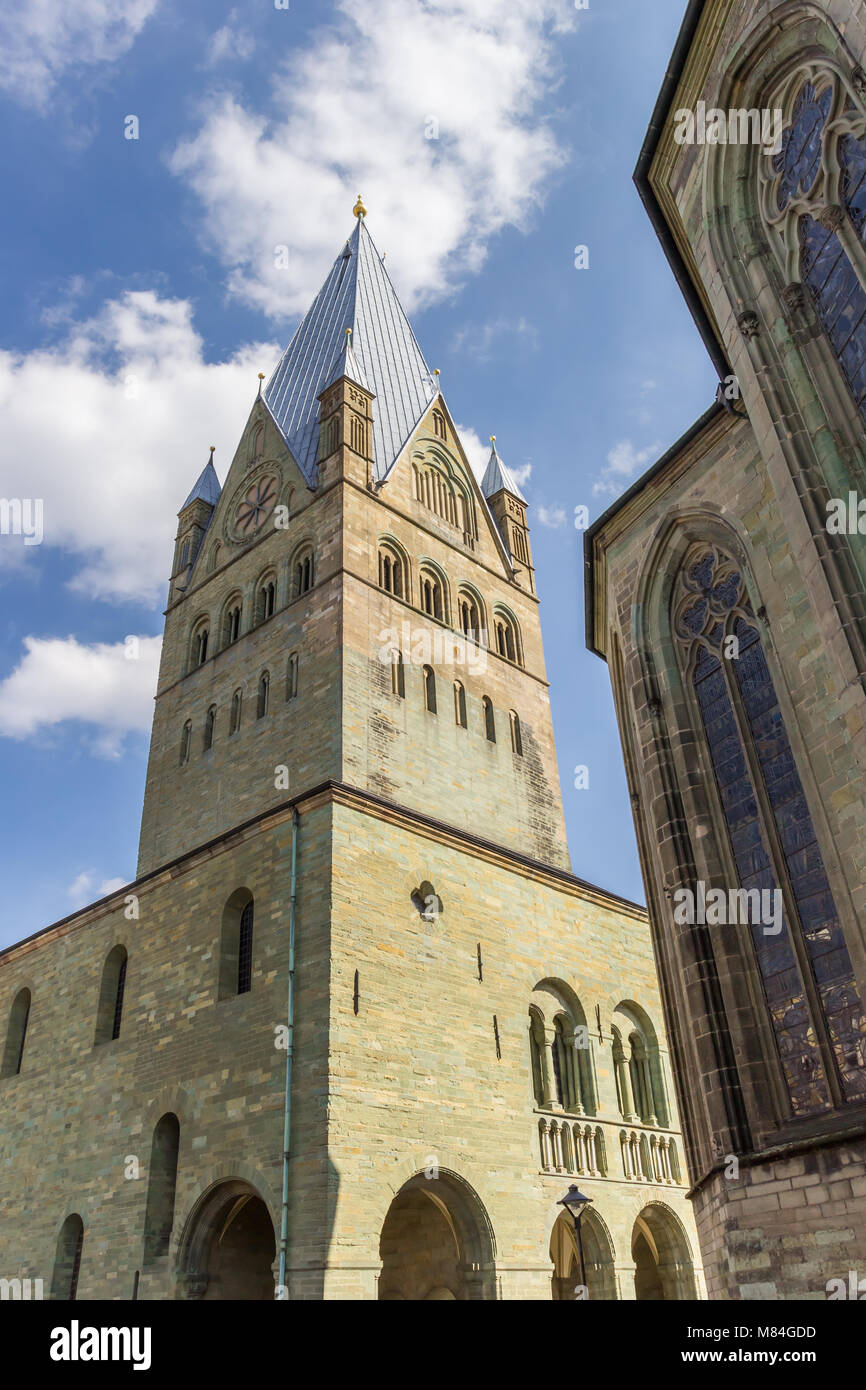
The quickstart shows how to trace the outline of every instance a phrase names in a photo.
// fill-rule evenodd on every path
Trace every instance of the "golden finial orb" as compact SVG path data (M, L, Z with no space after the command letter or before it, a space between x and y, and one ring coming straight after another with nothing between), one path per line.
M496 435L491 435L489 438L491 443L495 443L496 439Z
M359 192L357 201L352 214L357 217L365 217L367 214L367 210L363 202L361 194Z

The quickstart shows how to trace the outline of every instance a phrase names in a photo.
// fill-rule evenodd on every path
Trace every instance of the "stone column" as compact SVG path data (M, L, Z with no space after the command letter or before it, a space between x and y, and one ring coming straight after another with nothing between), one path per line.
M635 1123L639 1118L635 1110L629 1067L621 1044L615 1043L613 1051L613 1059L619 1087L620 1096L624 1119L630 1123Z

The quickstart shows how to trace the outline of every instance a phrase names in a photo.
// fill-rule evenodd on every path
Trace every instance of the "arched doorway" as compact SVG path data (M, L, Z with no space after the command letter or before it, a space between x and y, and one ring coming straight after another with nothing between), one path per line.
M613 1300L617 1298L613 1245L605 1223L596 1211L587 1208L580 1219L587 1293L590 1300ZM552 1283L552 1298L556 1301L574 1301L580 1282L580 1262L573 1220L568 1213L562 1212L556 1220L551 1234L550 1255L554 1268Z
M197 1203L186 1224L180 1247L178 1297L208 1300L274 1300L275 1288L272 1268L276 1250L273 1224L267 1206L251 1184L240 1180L230 1180L214 1185Z
M636 1219L632 1236L632 1255L635 1265L635 1298L639 1300L656 1301L690 1300L698 1297L691 1250L684 1228L672 1210L661 1203L651 1203L644 1208Z
M394 1197L384 1221L380 1241L381 1270L378 1297L383 1300L479 1300L495 1298L493 1233L485 1210L475 1191L457 1175L440 1169L437 1178L429 1179L421 1172L408 1181Z

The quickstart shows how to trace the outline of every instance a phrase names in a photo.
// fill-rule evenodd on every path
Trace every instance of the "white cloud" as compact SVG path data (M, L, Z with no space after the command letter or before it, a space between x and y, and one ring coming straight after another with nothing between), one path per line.
M575 24L574 8L562 0L337 0L332 23L319 29L308 47L294 50L276 70L268 98L255 111L231 95L211 95L199 133L179 145L170 161L174 172L186 179L203 204L202 234L225 264L230 292L269 314L286 315L304 311L351 225L351 205L358 188L365 192L370 226L408 309L446 294L483 264L491 238L507 224L525 229L563 155L538 108L556 83L556 38ZM275 247L289 246L289 268L278 268Z
M531 476L533 467L531 461L517 467L511 467L510 471L517 485L522 488L527 484Z
M46 109L56 85L65 72L78 73L83 69L117 60L130 48L141 30L157 8L160 0L124 0L120 5L114 0L9 0L0 10L0 89L23 105L42 110Z
M93 750L104 757L119 757L125 736L131 732L149 732L153 713L153 697L156 689L161 637L138 637L137 644L127 643L84 645L71 636L66 639L29 637L24 639L25 652L17 667L0 684L0 734L20 740L41 736L69 720L86 726Z
M155 601L165 594L178 509L207 460L209 443L215 443L222 473L232 457L257 390L257 370L268 371L280 351L277 343L241 346L227 362L206 363L187 301L163 300L148 290L109 300L96 318L68 326L59 345L22 354L0 351L0 407L5 425L0 433L0 497L43 499L44 542L25 551L27 563L37 563L43 547L58 546L82 559L72 587L97 599Z
M68 888L67 895L72 901L73 907L77 908L98 900L126 886L129 880L121 877L108 878L100 881L100 877L96 870L91 869L82 871Z
M244 61L250 58L255 48L255 41L252 35L243 28L243 22L239 22L239 12L234 8L230 13L226 24L214 33L208 46L207 61L210 65L215 65L227 59L235 59Z
M559 529L565 526L567 522L566 511L560 506L555 506L551 508L542 505L537 508L534 513L541 525L551 529Z
M455 332L452 347L457 352L462 352L480 362L486 362L495 356L507 353L513 354L518 344L534 352L538 346L538 329L523 317L514 320L503 316L485 323L465 325Z
M480 482L485 472L490 455L491 449L489 442L485 443L473 428L454 423L457 433L476 478Z
M608 495L612 498L619 496L629 482L639 474L656 459L660 445L658 441L642 449L637 449L631 440L626 439L618 442L609 452L603 469L593 486L593 495Z

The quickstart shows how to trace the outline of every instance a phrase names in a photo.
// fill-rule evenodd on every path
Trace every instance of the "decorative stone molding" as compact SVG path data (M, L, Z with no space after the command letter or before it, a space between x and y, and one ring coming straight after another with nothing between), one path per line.
M804 311L806 304L806 297L802 283L794 281L786 285L782 292L783 303L791 314Z
M862 100L866 101L866 73L863 68L858 65L853 70L851 76L852 85L858 96Z
M821 210L818 215L818 219L827 230L834 233L840 229L845 220L845 213L843 208L836 204L832 204Z

